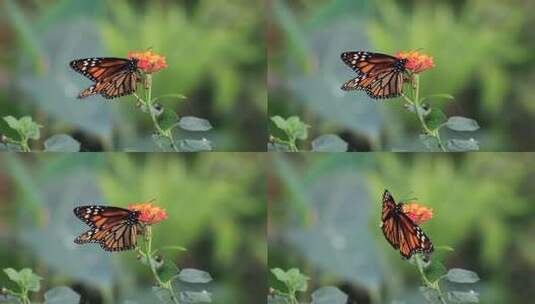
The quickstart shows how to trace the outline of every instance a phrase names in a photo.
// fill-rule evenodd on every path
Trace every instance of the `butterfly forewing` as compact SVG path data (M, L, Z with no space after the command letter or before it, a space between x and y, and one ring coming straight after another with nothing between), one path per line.
M84 98L96 94L101 94L104 98L109 99L131 94L135 92L139 78L139 72L136 59L115 58L109 57L104 57L100 58L89 58L74 60L70 62L71 68L95 82L95 84L83 90L78 96L78 98Z
M137 236L139 223L138 219L139 212L116 207L93 205L81 206L74 209L74 214L80 219L90 226L90 230L85 232L76 238L74 242L78 244L93 243L99 243L102 248L107 251L120 251L132 249L136 247Z
M345 52L341 54L342 61L357 73L357 77L345 83L340 89L347 91L352 90L364 90L372 98L377 99L398 97L402 94L403 84L403 74L405 71L406 60L397 58L386 54L359 51L357 52Z

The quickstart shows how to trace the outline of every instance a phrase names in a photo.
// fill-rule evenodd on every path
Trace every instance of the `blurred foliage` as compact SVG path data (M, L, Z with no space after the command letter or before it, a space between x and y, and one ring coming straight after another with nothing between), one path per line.
M185 103L165 102L182 116L196 116L208 119L214 126L214 130L203 135L214 142L216 150L231 150L264 151L266 141L266 126L257 121L265 121L267 108L265 82L266 64L261 3L239 0L228 1L216 0L182 1L161 0L155 1L98 0L89 2L81 0L19 1L8 0L1 4L3 17L0 22L5 26L0 36L2 54L0 58L0 104L3 108L2 115L31 115L51 133L69 133L82 143L82 150L155 150L150 138L151 122L135 109L133 97L123 97L119 103L104 103L99 96L85 102L78 101L73 97L90 82L68 69L68 61L78 58L101 56L125 57L128 51L151 49L166 56L169 67L156 75L154 82L154 95L181 93L189 98ZM6 128L2 124L0 133Z
M0 179L7 188L0 187L0 268L11 267L15 268L30 267L45 279L43 291L60 284L69 286L91 303L116 303L130 299L140 303L151 303L155 301L150 292L153 279L149 271L136 260L133 252L111 254L91 245L80 246L73 243L74 238L86 228L71 212L75 206L95 203L126 207L130 203L142 202L156 199L155 204L167 210L168 219L153 227L154 247L183 246L188 251L162 250L166 259L174 262L180 269L195 268L206 270L214 277L209 289L213 294L214 302L253 303L265 300L266 262L264 169L257 164L262 161L262 155L225 153L192 155L164 154L75 154L28 156L4 155L0 158ZM5 278L0 277L0 285L6 284ZM35 297L39 299L44 295L39 294Z
M382 303L396 300L411 303L422 303L423 299L418 293L419 277L413 266L400 259L399 255L385 240L379 228L381 206L380 197L386 187L398 201L415 200L434 209L434 218L422 226L435 245L435 257L443 261L447 268L466 268L477 272L482 280L474 285L481 297L481 303L528 302L534 295L529 283L535 272L534 255L527 240L533 232L533 194L530 190L535 177L535 157L529 153L471 154L458 155L436 154L326 154L279 156L274 158L274 168L268 179L268 211L269 268L279 267L283 268L298 267L311 278L311 289L334 284L358 303ZM444 254L443 246L452 246L456 251ZM270 286L276 285L270 277Z
M528 139L534 128L533 88L526 84L533 82L535 61L533 54L535 40L530 30L535 24L535 19L529 12L535 8L533 3L519 0L507 1L476 0L472 1L447 0L435 1L371 1L367 0L297 1L273 0L274 20L269 28L270 74L268 86L270 94L269 116L279 115L283 116L298 115L316 128L310 130L313 135L334 131L350 144L350 150L422 150L417 144L417 125L399 104L399 99L388 102L373 102L363 93L343 93L339 87L354 74L339 60L340 52L351 50L368 50L393 54L401 50L418 49L434 57L436 67L422 76L422 94L447 93L455 96L457 100L445 106L447 116L465 116L475 118L483 127L477 134L482 150L529 151L534 148L534 141Z

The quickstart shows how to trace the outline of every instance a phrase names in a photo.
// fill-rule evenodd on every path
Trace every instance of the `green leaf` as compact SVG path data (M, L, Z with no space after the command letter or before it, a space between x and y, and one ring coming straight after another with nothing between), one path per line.
M292 136L298 139L304 140L307 139L308 135L308 129L310 126L302 122L299 117L295 116L290 116L287 120L288 127L287 132Z
M422 142L426 149L427 149L431 152L437 152L441 151L440 146L439 148L438 142L436 138L430 135L425 134L421 134L419 137L420 141Z
M163 282L165 282L169 281L178 274L179 270L177 266L171 261L166 259L163 263L163 265L159 268L157 272Z
M325 134L327 135L322 135L318 137L312 141L312 151L317 152L346 152L348 148L348 144L342 139L338 135L330 134Z
M430 265L426 268L425 269L425 273L429 280L431 281L435 281L439 279L445 274L447 270L445 266L438 260L440 259L432 259Z
M288 125L287 121L283 118L279 116L275 116L271 117L272 122L280 129L283 130L288 130Z
M173 303L172 295L170 291L167 289L166 289L159 287L153 286L152 289L152 291L156 296L162 303Z
M207 272L195 269L191 269L187 268L186 269L182 269L178 275L178 279L185 282L192 283L207 283L211 281L212 281L212 279L211 275Z
M213 149L212 145L210 141L206 139L196 140L189 139L179 140L179 147L178 147L181 152L195 152L206 151L210 151Z
M3 118L11 129L18 130L20 129L20 125L19 120L12 116L5 116Z
M274 268L270 270L277 279L278 280L282 282L288 282L289 278L285 271L279 268Z
M213 128L212 127L212 126L208 120L195 117L191 116L185 116L180 119L178 123L179 127L185 130L192 131L207 131Z
M452 268L454 269L450 269L446 275L446 279L447 279L452 282L459 283L474 283L478 281L479 281L479 276L474 272L467 270L459 268Z
M166 246L161 248L163 250L172 250L183 251L187 251L187 248L180 246Z
M472 138L468 140L452 139L447 141L447 149L452 152L460 152L475 151L479 150L479 142Z
M418 288L426 300L430 303L435 303L440 304L441 302L439 297L439 293L434 289L427 287L422 287L424 286Z
M289 145L282 143L275 142L273 143L268 143L267 147L267 151L270 152L270 151L281 152L289 152L290 150L290 149Z
M19 127L20 127L19 131L25 136L30 139L36 140L40 138L40 132L39 128L43 127L42 126L34 122L30 116L25 116L19 119Z
M313 292L311 296L312 298L312 304L346 304L348 296L337 288L335 287L329 286L327 287L323 287Z
M20 277L19 272L12 268L5 268L3 270L11 281L18 282L20 281Z
M267 304L285 304L292 303L289 301L291 301L290 297L281 295L268 295Z
M452 291L447 293L447 297L450 302L455 303L479 303L479 294L473 291L467 292Z
M164 109L160 116L158 116L158 123L162 129L162 130L167 131L171 129L175 126L176 126L178 120L178 116L173 110L166 108L164 108Z
M446 120L447 118L443 111L437 108L432 108L428 115L425 117L425 121L427 125L431 130L435 130L439 128Z
M70 288L63 286L59 286L61 287L56 287L47 291L44 295L45 300L44 304L78 304L80 301L80 296Z
M446 124L447 127L452 130L457 131L475 131L479 129L480 127L477 122L475 120L459 116L453 116L448 119L448 120Z
M58 134L50 137L44 142L45 152L76 152L80 151L80 143L74 139L70 136L65 134Z
M152 99L152 103L153 103L159 100L167 98L173 98L179 100L185 100L187 97L181 94L163 94L165 95L161 95Z
M295 268L292 268L285 273L288 277L288 281L287 283L292 289L303 292L307 290L308 285L307 284L308 279L309 281L309 277L305 276L306 275L301 274L299 270Z
M449 94L434 94L422 98L421 100L420 98L420 103L427 99L438 99L438 98L450 100L454 100L455 98L455 97Z
M181 303L210 303L212 302L211 293L204 291L197 292L195 291L182 291L184 292L180 292L180 297Z

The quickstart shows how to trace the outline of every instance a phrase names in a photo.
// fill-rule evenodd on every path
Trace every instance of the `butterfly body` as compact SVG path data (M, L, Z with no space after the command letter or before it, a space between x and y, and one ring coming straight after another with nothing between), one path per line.
M104 250L113 252L134 249L137 243L137 235L142 227L139 221L140 212L117 207L94 205L76 207L73 211L76 216L91 228L79 236L73 241L77 244L94 243L98 243Z
M354 90L364 90L372 98L377 99L392 98L401 96L404 82L404 76L406 70L407 59L401 59L385 54L360 51L354 52L353 51L341 53L341 58L344 63L357 73L357 77L346 82L340 89L347 91Z
M396 204L391 194L386 189L383 195L383 197L381 220L381 228L384 235L387 240L393 248L399 251L403 258L409 259L414 253L423 253L427 259L433 251L433 246L430 240L420 227L411 220L403 211L403 204Z
M85 76L96 83L83 90L78 96L78 98L84 98L95 94L99 94L107 99L111 99L122 96L131 94L136 91L137 83L140 78L140 72L137 66L138 59L131 59L108 57L98 57L94 58L87 58L70 61L70 67L77 72Z

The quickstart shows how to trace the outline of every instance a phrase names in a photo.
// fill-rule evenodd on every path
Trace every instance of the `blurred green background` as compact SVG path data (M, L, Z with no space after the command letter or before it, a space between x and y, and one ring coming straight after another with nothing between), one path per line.
M336 133L348 142L352 151L385 150L423 151L424 147L418 141L419 125L413 114L403 109L400 99L374 102L364 92L343 92L340 88L342 84L357 75L340 61L341 52L351 50L365 50L394 54L398 51L417 49L434 57L436 68L421 74L422 95L445 93L455 95L455 101L438 100L432 103L444 109L447 116L458 115L476 119L482 128L470 137L480 140L482 151L532 151L535 147L532 134L535 130L535 52L534 16L535 5L534 1L514 0L509 1L491 0L448 0L434 1L412 0L405 1L397 0L372 1L368 0L271 0L272 16L268 29L268 62L269 116L277 115L286 116L297 115L312 126L310 139L324 133ZM270 124L270 133L275 132Z
M535 273L535 245L532 239L535 228L535 195L532 190L535 183L535 155L526 153L476 153L459 155L445 154L354 153L350 154L336 154L278 155L273 157L273 165L268 175L268 268L279 267L285 269L297 267L311 278L309 292L323 286L335 285L348 294L352 303L426 303L418 291L420 278L416 267L401 259L399 252L393 249L384 238L380 228L381 197L385 188L392 193L397 202L413 198L434 210L433 218L421 226L436 247L446 245L455 248L454 253L435 249L434 258L442 255L447 268L463 268L477 272L482 280L471 287L481 294L481 303L529 303L535 296L532 284ZM270 275L269 286L280 288L274 277ZM309 293L302 298L310 299Z
M188 97L186 101L163 101L165 105L177 111L180 116L195 116L208 119L214 127L211 131L199 134L178 133L176 137L198 139L204 137L214 142L215 151L264 151L266 142L266 118L267 106L266 85L265 16L262 2L246 0L166 0L144 1L110 0L65 0L23 1L5 0L0 6L0 116L12 115L18 117L30 114L39 124L44 125L44 138L51 134L68 133L82 143L82 150L89 151L134 149L144 151L158 150L151 139L152 124L148 115L136 109L134 97L125 97L109 102L100 97L92 97L83 101L76 100L75 95L92 83L69 68L68 63L74 59L88 57L126 57L128 51L151 49L165 56L169 67L154 75L153 96L174 93L182 94ZM7 133L7 125L1 121L0 132Z
M7 153L0 156L0 269L11 267L18 269L29 267L44 279L41 291L34 300L42 300L42 292L56 286L67 285L83 295L86 303L124 303L128 300L138 303L159 303L149 291L154 282L149 269L138 261L134 252L116 253L105 252L97 245L77 245L73 243L75 237L86 230L87 226L75 217L72 210L76 206L94 203L125 207L129 204L156 199L155 204L167 210L168 219L154 226L154 249L166 246L182 246L188 248L186 252L165 251L165 257L174 261L179 268L195 268L209 272L215 280L207 287L213 294L213 303L262 303L266 296L266 269L267 259L266 236L265 177L262 155L225 153L208 153L191 155L90 153L82 155L78 154L19 156ZM0 286L12 286L2 271L0 275Z

